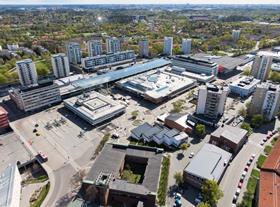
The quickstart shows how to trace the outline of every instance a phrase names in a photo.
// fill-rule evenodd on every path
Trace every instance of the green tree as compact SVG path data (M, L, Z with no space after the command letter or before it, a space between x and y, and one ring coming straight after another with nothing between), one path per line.
M184 106L185 101L181 99L179 100L178 100L172 103L173 107L174 108L170 111L173 113L178 113L182 111Z
M195 133L200 136L204 135L206 133L205 126L206 125L201 124L197 124L195 128Z
M3 84L8 82L8 79L2 74L0 74L0 84Z
M186 151L188 148L188 144L186 143L182 143L184 144L181 144L180 148L182 151L183 154L185 150Z
M181 172L175 172L173 177L174 177L176 185L181 186L183 183L183 177Z
M137 110L131 112L132 119L136 119L138 117L139 113L139 111Z
M211 207L208 203L202 202L200 203L195 207Z
M249 123L245 122L243 122L241 126L241 128L247 130L247 134L248 136L252 134L253 131Z
M207 203L211 206L215 206L218 203L219 199L223 197L223 193L219 188L219 186L216 181L212 180L206 180L202 185L201 189L202 193L203 201Z
M245 107L242 107L238 112L238 114L245 118L247 115L247 111Z
M263 116L260 114L256 114L255 116L254 114L251 120L251 125L254 127L258 128L263 124L264 120Z
M251 74L251 70L250 67L247 67L243 70L242 74L248 76Z

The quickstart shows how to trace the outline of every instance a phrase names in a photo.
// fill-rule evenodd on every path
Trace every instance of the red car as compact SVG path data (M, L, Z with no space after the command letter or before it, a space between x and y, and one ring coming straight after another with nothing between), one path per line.
M244 171L248 172L249 167L247 165L244 169Z
M243 184L242 182L239 182L238 187L239 188L241 189Z

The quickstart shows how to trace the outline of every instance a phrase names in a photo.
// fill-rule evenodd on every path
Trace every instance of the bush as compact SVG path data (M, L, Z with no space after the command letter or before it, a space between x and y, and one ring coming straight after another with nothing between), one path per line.
M241 128L246 130L247 132L247 136L250 136L251 135L253 131L249 123L245 122L243 122L241 126Z
M260 171L256 170L258 169L253 169L251 173L251 177L259 178L260 176Z
M166 199L167 188L168 182L169 171L170 161L170 157L163 157L162 165L161 168L161 172L159 186L157 194L158 200L158 204L162 206L165 205Z
M257 167L260 168L261 168L267 157L264 155L260 155L257 161Z
M272 146L267 145L266 147L265 145L264 152L267 156L271 151L272 149Z
M256 188L258 180L256 178L252 177L250 177L247 184L247 189L248 193L249 193L253 195L254 195Z
M195 133L200 136L204 135L206 133L205 126L206 125L201 124L197 124L195 128Z
M34 202L30 203L30 207L40 207L43 202L49 191L50 185L49 181L45 186L43 186L40 193L38 197Z
M255 115L254 115L251 120L251 125L256 128L258 128L263 124L264 120L263 116L259 114Z

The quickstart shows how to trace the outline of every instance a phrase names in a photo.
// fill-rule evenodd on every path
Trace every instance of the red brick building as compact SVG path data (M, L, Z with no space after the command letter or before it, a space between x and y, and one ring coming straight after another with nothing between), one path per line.
M259 190L258 207L279 207L280 205L280 138L276 143L272 151L264 163L261 169L260 176Z
M8 117L8 113L4 108L0 106L0 129L3 129L8 127L9 125Z

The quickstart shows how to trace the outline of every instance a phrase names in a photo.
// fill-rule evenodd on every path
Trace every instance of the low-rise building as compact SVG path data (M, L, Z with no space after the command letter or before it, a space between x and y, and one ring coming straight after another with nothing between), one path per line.
M60 93L59 86L51 81L45 81L47 82L42 82L37 85L38 86L28 87L16 88L9 91L9 95L10 97L16 104L19 109L25 111L25 112L32 111L45 107L52 105L61 101L61 97Z
M171 73L165 71L167 67L163 67L163 68L144 73L124 79L118 82L117 81L117 86L134 94L142 96L145 99L157 104L184 92L195 86L196 86L196 81L186 77L184 77Z
M16 164L12 164L7 167L0 175L0 206L3 207L19 207L20 205L21 184L21 177L18 169Z
M249 77L245 76L240 79L230 84L229 85L230 93L232 93L240 96L241 97L247 97L251 95L255 90L258 83L259 84L260 82L261 81L252 77Z
M156 205L156 201L161 169L161 165L163 154L163 150L161 149L148 147L128 145L110 144L106 144L101 152L96 159L87 176L83 180L81 194L86 201L90 201L98 205L107 206L118 206L118 204L133 206L144 206L151 207ZM137 181L132 182L125 179L123 173L128 170L133 174L136 168L137 174L141 178Z
M238 127L234 127L229 125L224 125L215 130L213 133L211 133L210 141L209 142L231 153L236 154L242 147L245 143L247 139L247 131Z
M215 180L218 184L221 180L231 158L232 154L214 145L206 143L200 150L192 159L189 163L184 170L183 175L184 182L193 186L197 188L201 188L202 184L207 180Z
M78 116L86 121L92 125L95 125L105 121L112 118L125 112L125 106L115 101L114 101L109 97L108 97L96 92L90 92L92 93L88 93L78 96L74 97L64 100L64 104L66 108L67 108Z
M136 57L134 51L130 50L128 51L124 51L113 53L108 54L104 55L100 55L91 57L82 58L82 66L85 71L96 71L96 70L108 67L110 68L110 67L123 64L126 63L134 62Z
M178 147L183 143L187 141L188 137L188 136L185 132L181 132L176 129L170 129L161 125L157 124L153 126L148 123L145 123L131 130L131 137L139 141L141 140L145 142L154 142L158 144L159 145L163 144L169 147Z
M0 130L3 129L7 128L9 126L8 113L1 105L0 108Z
M172 113L168 115L167 115L164 120L164 124L168 127L173 129L173 128L187 133L191 133L194 127L195 127L195 123L193 121L189 120L189 114L182 114L176 113Z

